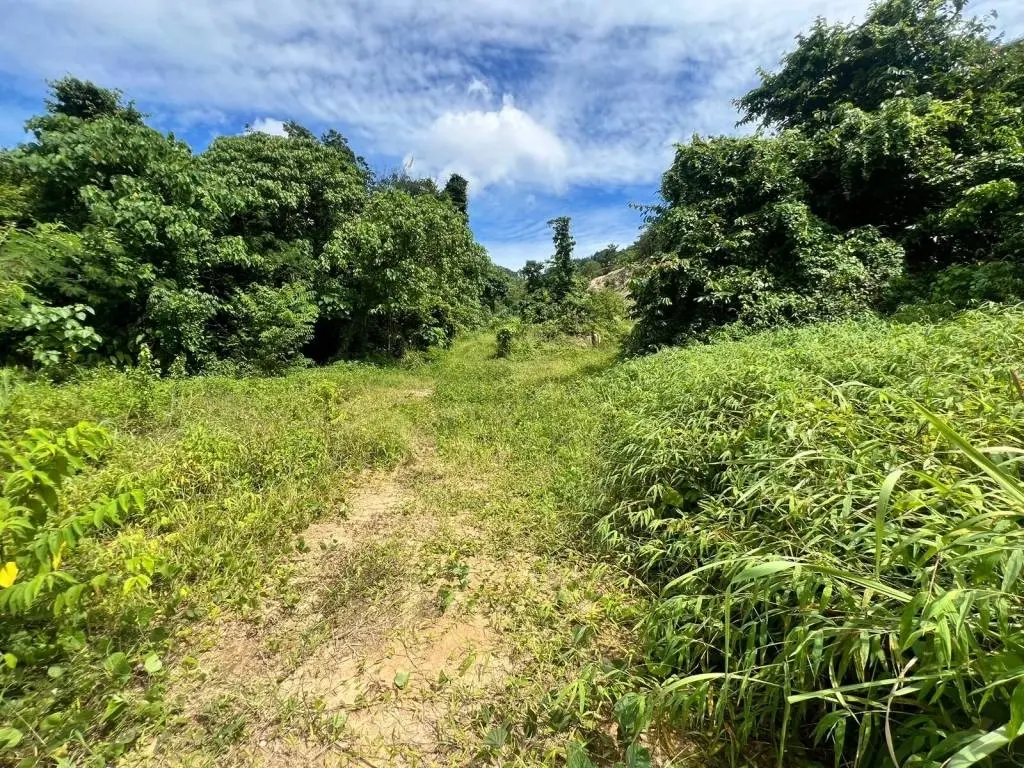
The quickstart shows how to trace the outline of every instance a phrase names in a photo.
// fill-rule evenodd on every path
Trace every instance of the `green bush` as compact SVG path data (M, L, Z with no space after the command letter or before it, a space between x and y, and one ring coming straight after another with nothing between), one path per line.
M0 684L3 688L0 718L11 725L0 731L0 752L27 755L60 748L87 728L99 734L150 708L154 703L136 695L125 696L122 692L134 675L131 660L113 644L114 638L94 629L95 622L102 623L104 596L112 592L118 602L129 603L137 592L147 592L163 563L143 552L119 553L116 549L98 557L95 542L143 511L143 494L135 490L81 504L68 504L63 497L63 482L110 449L110 435L96 427L82 423L59 434L43 429L30 429L19 440L0 435L0 626ZM146 668L152 670L157 661L149 661Z
M645 729L685 728L728 740L735 756L767 740L785 762L800 756L843 764L936 766L993 751L997 764L1018 764L1019 750L1006 750L1024 716L1019 658L1024 650L1024 587L1019 579L1024 558L1024 494L1019 465L1024 449L1024 398L1012 374L1020 368L1024 310L970 312L939 325L844 324L761 334L739 341L660 354L623 366L607 378L608 406L603 490L607 513L596 526L603 540L658 596L639 626L643 650L634 678L625 678L616 712L624 735L634 739Z
M1018 84L1024 43L999 41L985 22L964 16L964 3L951 0L883 0L873 4L861 24L833 24L820 19L783 58L777 72L760 71L761 84L738 101L747 121L774 131L747 137L699 137L679 146L661 185L662 204L650 208L633 269L636 325L631 345L636 352L710 337L726 326L732 335L774 327L843 319L877 308L893 290L927 289L936 273L950 266L1016 259L1024 242L1024 96ZM989 284L980 291L1002 295L1002 286Z
M498 330L496 336L496 357L503 358L507 358L511 356L513 347L513 343L515 336L515 332L513 328L506 326Z

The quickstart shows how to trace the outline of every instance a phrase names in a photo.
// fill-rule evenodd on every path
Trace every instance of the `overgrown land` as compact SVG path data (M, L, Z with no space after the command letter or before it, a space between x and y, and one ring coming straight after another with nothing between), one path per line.
M1024 764L1024 478L1024 261L1024 44L1002 40L954 1L883 0L857 25L819 21L738 105L751 136L695 138L679 147L637 242L577 259L569 217L552 220L553 256L514 273L494 266L471 235L467 182L374 173L337 131L219 137L203 153L153 129L122 94L71 77L55 82L27 143L0 153L0 765L31 766L398 765L612 766L809 765L957 768Z

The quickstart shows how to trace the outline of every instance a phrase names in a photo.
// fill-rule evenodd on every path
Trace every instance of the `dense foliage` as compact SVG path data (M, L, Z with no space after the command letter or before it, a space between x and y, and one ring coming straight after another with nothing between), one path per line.
M623 331L627 310L623 297L611 290L588 290L588 277L580 271L581 262L572 257L575 245L569 217L557 217L547 223L552 230L553 254L551 259L543 263L533 260L528 261L518 274L525 292L518 306L521 318L539 328L542 334L551 337L561 335L578 336L589 335L595 342L602 331L614 335ZM505 326L505 342L499 336L499 352L503 356L511 348L509 334L515 336L523 330L522 326Z
M678 728L728 741L734 756L769 743L783 765L802 756L838 765L952 765L966 766L992 752L1000 764L1019 764L1020 750L1006 750L1024 721L1020 658L1024 645L1021 526L1024 502L1019 466L1024 402L1010 372L1020 369L1024 314L1018 309L967 313L943 324L890 325L876 321L769 332L742 340L661 353L623 366L606 380L609 401L603 486L608 513L597 527L606 542L653 588L656 599L641 621L640 676L625 683L615 710L626 737Z
M753 329L845 317L900 299L920 297L944 268L1005 260L1018 283L1017 255L1024 244L1024 91L1020 77L1023 43L1002 44L981 23L962 17L961 3L944 0L887 0L875 4L862 25L817 23L775 73L761 72L762 84L738 101L747 122L759 123L774 133L741 138L696 138L677 148L675 161L662 180L663 203L651 210L636 274L637 349L703 338L720 328Z
M453 177L444 195L427 179L430 194L421 194L414 180L375 183L366 165L335 130L318 138L297 123L286 123L286 138L255 132L216 139L205 152L195 156L186 144L146 126L139 112L118 94L68 77L54 84L46 113L28 122L33 141L0 154L0 300L5 307L0 335L0 355L9 362L43 364L54 370L88 357L130 361L146 343L164 368L177 359L194 371L226 359L251 370L273 371L305 355L319 361L384 351L392 354L449 340L456 329L479 321L495 290L493 268L466 226L466 180Z
M631 257L632 248L621 249L615 244L610 244L589 256L575 259L575 269L583 277L587 279L593 279L625 265Z

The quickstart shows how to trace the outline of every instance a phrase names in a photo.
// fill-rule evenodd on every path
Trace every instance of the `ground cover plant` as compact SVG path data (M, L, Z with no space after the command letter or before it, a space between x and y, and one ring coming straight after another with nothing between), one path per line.
M621 729L629 734L678 728L712 738L736 758L767 744L780 762L817 759L840 765L969 765L990 755L995 764L1015 764L1021 756L1012 745L1024 717L1021 659L1024 543L1019 532L1024 499L1019 469L1024 403L1018 381L1024 314L1017 308L971 312L939 324L846 323L764 333L739 341L667 352L623 366L608 377L605 515L596 524L601 538L658 596L640 623L644 660L616 706Z
M138 735L137 724L163 718L164 658L177 627L215 611L251 611L280 578L280 558L310 521L341 504L345 478L368 467L395 465L408 451L409 424L391 402L352 398L368 379L382 379L399 386L406 373L353 366L277 379L239 381L231 379L158 380L151 371L97 372L64 387L5 379L3 407L3 580L0 640L4 653L2 719L8 753L24 756L90 755L96 765L117 757Z

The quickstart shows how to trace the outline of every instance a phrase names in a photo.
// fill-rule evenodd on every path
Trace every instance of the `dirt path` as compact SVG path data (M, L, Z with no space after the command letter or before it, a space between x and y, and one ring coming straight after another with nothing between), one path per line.
M182 684L186 713L203 731L243 705L247 734L231 745L221 762L261 765L437 764L447 721L458 716L454 703L501 682L509 667L485 612L467 607L456 593L470 591L470 570L455 565L434 575L426 571L430 547L441 530L458 530L461 518L425 509L416 496L416 486L430 476L429 451L420 450L416 462L392 473L363 476L348 495L346 515L314 524L304 532L290 566L294 603L270 606L258 623L230 620L217 625Z
M533 717L543 693L568 682L583 659L576 647L597 635L608 609L602 572L576 559L546 556L522 531L533 526L534 503L506 463L514 445L499 442L482 451L479 430L488 428L475 412L462 415L470 434L435 434L437 428L423 429L410 459L392 472L360 475L345 494L345 508L309 527L298 537L277 589L253 619L224 618L185 644L193 653L176 665L169 683L179 714L176 725L126 762L133 765L390 766L466 765L495 762L504 753L550 754L546 737L517 721ZM433 405L433 387L424 386L413 398L420 422L429 427L443 408L446 417L459 412L460 404Z

